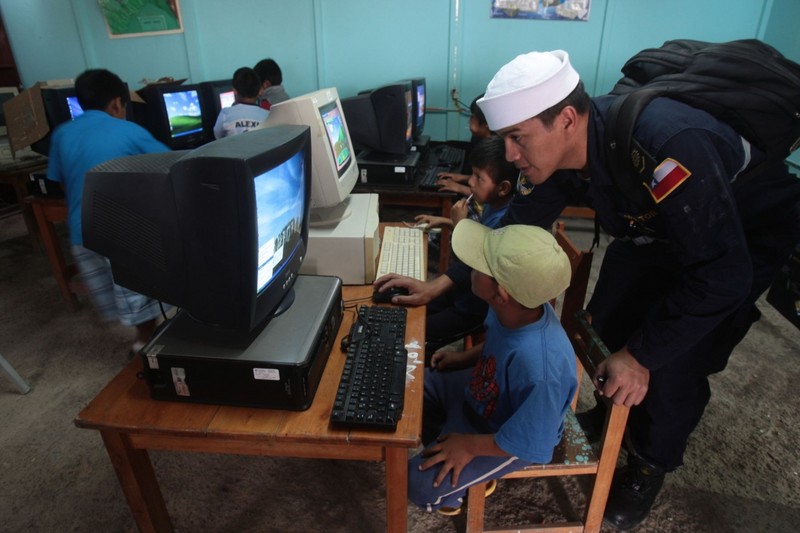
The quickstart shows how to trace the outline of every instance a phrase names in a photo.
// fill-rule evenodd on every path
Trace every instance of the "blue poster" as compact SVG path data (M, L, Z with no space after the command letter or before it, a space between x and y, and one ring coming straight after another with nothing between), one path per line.
M588 21L591 0L492 0L491 18L554 20L569 20Z

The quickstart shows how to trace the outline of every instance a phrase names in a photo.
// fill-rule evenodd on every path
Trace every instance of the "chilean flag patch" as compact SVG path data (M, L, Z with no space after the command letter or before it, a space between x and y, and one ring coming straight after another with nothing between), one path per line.
M667 158L659 164L653 173L653 178L650 185L650 193L657 204L665 198L691 175L691 172L677 161L671 158Z

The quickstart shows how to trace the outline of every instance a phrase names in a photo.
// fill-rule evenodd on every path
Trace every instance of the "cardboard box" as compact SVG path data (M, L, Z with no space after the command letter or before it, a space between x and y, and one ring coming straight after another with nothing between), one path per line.
M42 101L41 90L44 82L38 82L29 89L22 91L19 95L4 103L3 107L6 119L6 124L10 149L13 157L16 152L44 138L50 131L44 106Z

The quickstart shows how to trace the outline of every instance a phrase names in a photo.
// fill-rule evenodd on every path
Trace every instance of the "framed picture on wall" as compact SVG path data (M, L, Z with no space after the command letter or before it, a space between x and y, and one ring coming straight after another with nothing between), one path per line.
M99 5L107 28L109 38L120 38L148 36L177 33L183 32L182 22L180 13L179 0L98 0Z
M491 18L505 18L551 20L569 20L588 21L591 0L491 0Z

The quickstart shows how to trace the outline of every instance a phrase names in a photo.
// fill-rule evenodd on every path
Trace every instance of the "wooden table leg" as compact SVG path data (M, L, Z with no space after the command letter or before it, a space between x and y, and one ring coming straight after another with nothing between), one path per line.
M440 243L439 274L445 274L449 265L450 244L451 236L451 230L447 228L443 228L441 232ZM443 198L441 207L442 211L442 216L451 220L451 210L453 203L451 198Z
M40 231L47 255L50 261L54 276L65 300L69 308L73 311L77 310L79 306L77 298L69 286L68 269L59 242L59 238L53 223L47 219L41 205L33 202L32 207Z
M407 532L408 482L408 452L406 448L386 447L385 452L387 527L388 533L403 533Z
M101 434L112 463L115 469L130 508L140 533L155 533L172 532L173 528L147 451L132 448L129 439L124 435L116 432L102 431Z

